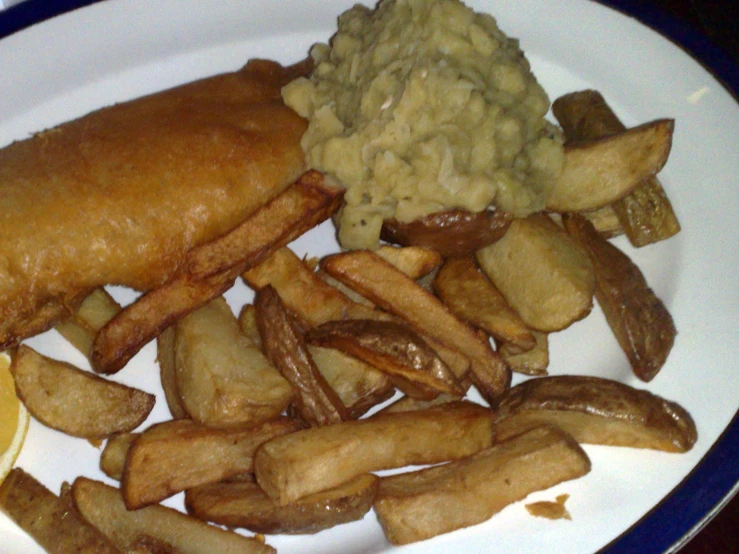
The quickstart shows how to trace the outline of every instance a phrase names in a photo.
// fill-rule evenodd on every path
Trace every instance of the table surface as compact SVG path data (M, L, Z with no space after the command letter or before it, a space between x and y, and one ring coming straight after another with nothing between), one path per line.
M651 4L671 15L681 23L694 29L706 37L727 54L739 63L739 20L731 8L731 3L712 0L649 0ZM727 554L739 551L739 495L736 496L702 531L680 550L680 554ZM4 0L0 0L0 10L22 0Z

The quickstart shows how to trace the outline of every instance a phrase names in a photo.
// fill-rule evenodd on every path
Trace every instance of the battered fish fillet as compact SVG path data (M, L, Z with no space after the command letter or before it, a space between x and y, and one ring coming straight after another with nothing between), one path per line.
M75 308L93 288L108 284L124 285L144 292L163 283L183 265L187 251L229 231L295 180L306 169L300 143L306 122L281 103L280 88L299 70L260 60L251 62L239 71L209 78L101 110L0 149L0 349L47 329Z

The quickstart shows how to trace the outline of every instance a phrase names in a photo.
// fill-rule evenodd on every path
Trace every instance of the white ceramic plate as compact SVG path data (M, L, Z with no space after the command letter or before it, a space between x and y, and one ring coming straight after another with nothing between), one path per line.
M531 496L528 500L551 499L566 491L573 521L550 521L529 516L521 503L512 505L486 523L404 548L403 552L433 553L494 551L498 553L549 552L587 553L596 551L627 530L674 489L699 462L727 426L739 407L739 381L735 376L736 330L734 324L739 305L735 270L739 261L734 243L739 228L734 210L738 204L736 139L739 128L739 105L706 71L679 48L639 23L603 6L584 0L477 0L469 4L494 14L507 34L519 37L537 76L552 98L569 91L590 87L600 89L628 125L660 117L675 117L677 124L672 156L660 176L682 222L683 232L669 241L635 251L623 240L616 240L641 267L650 283L671 310L680 334L663 372L649 385L637 382L597 308L586 320L551 338L551 374L591 374L614 378L678 401L695 416L700 439L690 454L676 455L620 448L586 447L594 468L586 477ZM327 40L334 30L336 16L354 0L268 1L109 0L42 23L0 41L0 146L105 105L214 73L236 69L251 57L269 57L287 63L303 58L312 42ZM108 481L98 470L99 450L83 440L70 438L33 422L18 463L54 491L80 474ZM395 551L384 538L372 512L364 520L307 537L267 537L268 542L284 553L367 553ZM149 345L113 378L158 393L158 404L146 425L169 417L159 386L153 345ZM40 552L37 545L4 516L0 515L0 550L7 553ZM53 331L27 341L42 352L85 367L85 360ZM298 252L320 255L337 249L329 224L299 239L294 246ZM247 290L239 286L226 294L235 310L250 297ZM134 296L118 288L114 293L126 302ZM181 507L181 496L166 503Z

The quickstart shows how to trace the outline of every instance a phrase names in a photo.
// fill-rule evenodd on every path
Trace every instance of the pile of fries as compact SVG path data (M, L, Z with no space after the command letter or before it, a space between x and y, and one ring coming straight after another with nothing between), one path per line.
M56 329L84 354L97 374L109 375L121 370L143 345L156 338L162 387L173 419L137 430L152 411L154 395L41 355L24 344L13 353L12 369L19 397L38 421L77 438L106 441L99 466L120 488L80 476L56 496L19 468L0 486L0 508L51 552L274 552L261 535L313 533L364 517L372 508L391 544L406 544L483 522L515 500L587 473L591 464L581 442L685 452L697 441L695 423L683 407L648 392L596 377L547 376L549 336L588 316L596 298L637 376L647 382L662 368L677 334L669 312L649 287L638 268L607 239L624 232L635 247L670 238L680 227L656 175L668 159L673 123L664 119L626 130L596 91L585 91L558 98L553 109L567 137L565 173L549 197L547 212L514 221L508 214L447 212L408 224L386 221L382 238L392 243L374 251L339 252L317 260L299 258L287 244L337 212L343 191L313 170L234 230L190 252L186 267L167 283L122 308L102 288L90 294L75 315ZM255 299L236 316L221 295L240 277L255 291ZM163 500L184 491L187 515L159 504ZM381 471L409 466L432 466L387 476ZM511 371L535 377L511 387ZM220 527L245 529L258 535L250 537Z

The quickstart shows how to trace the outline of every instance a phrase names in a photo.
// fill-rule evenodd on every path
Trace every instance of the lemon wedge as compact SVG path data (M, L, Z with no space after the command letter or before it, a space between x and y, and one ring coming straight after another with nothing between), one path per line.
M22 447L28 427L29 415L25 407L16 396L13 378L10 372L10 358L4 352L0 352L0 483L4 480L18 456Z

